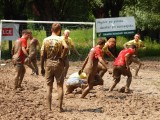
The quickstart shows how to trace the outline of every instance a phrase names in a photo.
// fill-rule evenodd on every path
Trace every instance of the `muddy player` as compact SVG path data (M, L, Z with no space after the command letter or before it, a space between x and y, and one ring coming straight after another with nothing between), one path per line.
M78 71L80 72L76 72L70 75L66 82L66 87L67 89L65 95L66 93L66 95L74 92L75 93L80 93L88 86L87 81L87 77L86 73L82 72L83 73L79 73L82 71ZM96 78L93 80L93 86L102 85L103 85L103 80L98 74L94 77ZM77 92L77 87L78 88L81 88L79 89L78 90Z
M129 88L132 80L132 74L130 70L129 64L130 58L131 60L132 55L134 55L136 50L136 46L135 45L131 45L130 48L124 49L120 52L118 56L115 60L114 62L113 75L113 83L111 87L110 86L109 91L112 91L120 80L121 76L122 75L127 76L127 79L125 88L125 92L127 93L129 92Z
M102 54L102 48L104 47L105 41L104 39L100 38L99 39L97 45L90 50L90 52L85 60L85 61L82 67L81 71L85 72L87 75L87 81L88 85L84 90L82 93L81 98L84 98L89 92L93 87L94 85L94 80L96 79L100 79L98 78L103 79L98 75L97 74L97 70L98 62L99 62L107 68L107 65L105 60L103 59Z
M105 44L103 48L102 49L103 58L105 54L106 54L114 60L115 58L115 56L111 53L109 49L111 49L115 47L116 43L116 42L115 38L110 38ZM107 72L107 68L105 68L99 61L98 65L98 69L97 70L100 76L103 77L106 72Z
M87 77L86 73L82 72L83 73L78 72L74 72L76 73L72 73L69 77L66 82L66 87L67 89L65 95L69 94L76 90L77 88L81 88L82 90L86 85L87 87L87 82L86 77Z
M16 40L14 45L12 49L12 60L16 69L16 74L14 79L15 81L14 85L14 89L21 88L21 84L23 80L25 72L26 71L24 66L24 62L26 57L30 57L29 56L26 50L27 46L27 40L30 36L31 31L27 30L23 30L22 33L22 37Z
M138 73L140 68L142 64L140 61L140 59L138 57L138 49L141 48L145 48L144 43L143 43L141 39L140 41L140 35L139 34L135 34L134 39L129 41L124 44L124 48L128 48L129 46L134 45L138 48L137 49L135 53L135 55L133 55L130 61L131 62L133 62L139 65L136 70L135 75L136 76L138 76Z
M71 53L71 49L72 50L76 53L76 55L80 57L80 55L78 51L76 49L72 40L69 36L70 34L70 30L65 30L63 35L62 38L66 43L68 45L69 51L68 49L68 53L65 57L65 61L64 59L65 63L65 68L64 77L66 77L69 67L69 61L68 57Z
M35 38L34 39L31 32L30 40L29 44L27 48L29 51L29 59L26 59L25 62L26 63L28 67L32 69L32 71L31 75L35 75L33 74L39 75L39 73L37 63L37 47L41 48L40 47L39 41Z
M64 111L63 110L62 106L63 98L63 92L64 74L64 57L66 56L68 49L68 48L67 44L63 41L59 35L61 31L61 27L59 23L53 23L52 25L51 32L52 30L52 35L44 39L43 42L41 49L41 73L43 76L45 75L47 86L47 102L49 110L51 110L52 97L52 93L54 78L56 78L57 87L59 103L60 112ZM45 69L44 66L44 61L45 63Z

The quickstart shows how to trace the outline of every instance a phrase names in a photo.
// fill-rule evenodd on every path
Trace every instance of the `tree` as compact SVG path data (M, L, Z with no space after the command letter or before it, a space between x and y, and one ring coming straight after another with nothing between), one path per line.
M125 3L125 5L121 13L122 16L134 16L136 20L136 26L142 34L146 35L146 34L157 39L159 39L158 37L160 33L159 34L160 26L160 0L126 0Z
M14 19L12 20L22 20L20 19L24 20L27 20L27 17L25 13L26 11L25 7L26 9L26 0L13 0L15 1L11 0L1 0L0 2L1 6L0 8L2 12L0 14L2 19L10 20ZM12 45L12 41L9 41L9 50L11 54L11 52ZM20 33L22 29L25 29L23 24L23 28L20 26L20 27L19 31L20 29ZM10 53L10 57L11 55Z
M124 0L94 0L90 1L92 0L87 0L88 3L91 7L91 11L92 9L93 14L95 17L96 18L102 18L115 17L119 17L120 10L121 10L123 6Z

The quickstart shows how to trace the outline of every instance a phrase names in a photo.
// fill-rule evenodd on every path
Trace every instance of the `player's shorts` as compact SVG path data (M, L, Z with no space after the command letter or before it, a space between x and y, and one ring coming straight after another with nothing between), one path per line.
M62 61L56 60L47 60L46 65L45 75L46 79L47 85L52 85L54 81L54 76L56 79L57 83L62 83L63 85L64 79L64 63Z
M132 74L130 70L127 70L125 66L114 66L113 71L113 77L116 82L119 82L120 80L121 75L127 76L130 77L132 76Z

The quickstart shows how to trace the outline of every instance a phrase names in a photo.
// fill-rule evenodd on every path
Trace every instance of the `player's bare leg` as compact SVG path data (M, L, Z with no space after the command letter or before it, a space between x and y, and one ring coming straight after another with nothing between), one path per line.
M53 82L52 85L47 85L47 105L49 109L50 110L51 110L52 96Z
M138 73L141 67L142 63L137 64L139 65L136 70L135 72L135 76L138 76Z
M18 84L18 87L21 88L21 84L22 82L26 71L24 65L21 66L21 71L19 72L21 72Z
M21 73L21 68L18 66L16 66L16 71L17 75L16 73L14 80L15 80L14 87L14 89L17 89L18 87L19 78Z
M59 105L59 111L62 112L64 111L62 107L63 99L64 94L63 87L63 83L61 82L62 83L57 83L57 89L58 93Z
M127 78L125 89L125 93L129 93L129 88L132 80L132 76L131 76Z
M118 82L119 84L120 78L112 80L114 81L112 85L109 89L109 92L113 91L113 90L116 86Z

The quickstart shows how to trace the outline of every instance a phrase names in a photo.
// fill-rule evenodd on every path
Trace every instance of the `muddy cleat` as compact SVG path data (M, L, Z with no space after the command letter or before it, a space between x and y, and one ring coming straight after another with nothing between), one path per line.
M126 92L125 91L125 87L121 87L118 91L122 93Z
M60 112L64 112L66 111L62 108L59 108L59 112L62 113Z
M125 91L123 92L128 93L130 92L129 88L125 88Z

